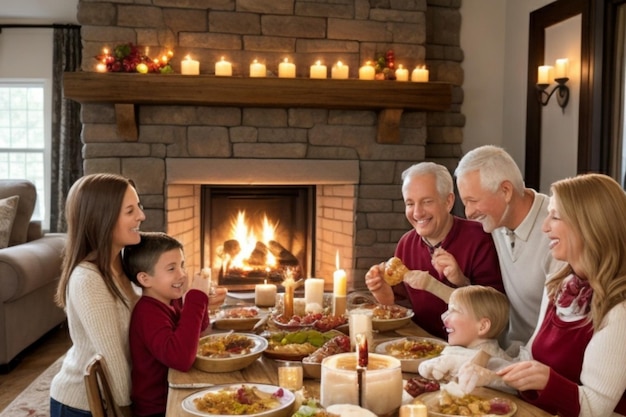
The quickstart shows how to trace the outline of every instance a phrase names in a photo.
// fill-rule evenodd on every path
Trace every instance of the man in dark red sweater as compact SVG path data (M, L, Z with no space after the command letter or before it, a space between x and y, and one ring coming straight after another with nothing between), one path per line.
M437 337L448 339L440 315L446 310L450 294L457 287L474 284L490 286L504 292L497 253L491 235L484 232L480 223L466 220L450 214L454 204L453 179L446 167L430 162L424 162L412 166L402 173L402 191L407 219L414 228L402 236L397 245L395 252L409 270L405 275L403 282L392 287L383 280L384 263L372 266L366 275L366 285L381 304L394 304L408 298L415 313L412 319L422 328Z

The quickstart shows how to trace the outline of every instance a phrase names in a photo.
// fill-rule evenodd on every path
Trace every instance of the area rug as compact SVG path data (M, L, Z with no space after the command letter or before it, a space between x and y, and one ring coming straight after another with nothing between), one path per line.
M0 413L0 417L49 417L49 395L50 385L53 378L60 369L64 356L64 354L51 365L40 375L23 391Z

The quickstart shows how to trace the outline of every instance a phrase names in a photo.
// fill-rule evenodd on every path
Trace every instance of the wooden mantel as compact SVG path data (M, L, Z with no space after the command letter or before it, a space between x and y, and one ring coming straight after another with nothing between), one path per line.
M446 111L451 107L452 86L447 83L435 82L421 83L374 80L368 81L354 79L342 80L331 79L220 77L209 75L192 76L172 74L165 75L151 74L68 72L64 74L64 96L81 103L111 103L115 105L118 132L123 139L133 141L138 139L138 130L135 105L183 105L245 107L292 107L360 110L379 110L377 141L381 143L400 143L399 126L403 110L425 111Z

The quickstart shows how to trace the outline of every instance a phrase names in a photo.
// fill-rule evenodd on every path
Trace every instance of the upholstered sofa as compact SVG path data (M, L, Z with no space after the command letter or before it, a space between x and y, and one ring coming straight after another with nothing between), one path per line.
M61 269L62 254L66 241L66 235L61 233L43 233L40 222L30 220L38 197L34 184L25 180L0 180L0 372L5 372L11 369L19 360L20 353L65 320L65 313L54 303L54 295Z

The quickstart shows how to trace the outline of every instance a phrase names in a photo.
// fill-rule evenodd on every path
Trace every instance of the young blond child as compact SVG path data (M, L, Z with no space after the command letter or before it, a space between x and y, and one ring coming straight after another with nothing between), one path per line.
M125 247L123 257L126 274L134 283L142 288L142 295L132 312L129 339L132 367L131 376L132 384L131 397L134 416L165 416L168 386L167 379L168 369L172 368L186 372L191 368L195 359L200 335L209 325L208 310L209 301L207 280L202 278L199 274L195 275L188 292L188 277L185 271L185 261L182 244L164 233L141 233L141 243Z
M461 386L467 393L473 389L479 377L489 377L490 383L480 385L487 385L497 389L513 392L511 388L507 387L494 373L486 371L487 375L479 375L474 372L462 372L463 367L477 357L479 351L486 360L481 364L486 370L495 371L511 363L513 359L498 345L498 336L507 327L509 316L509 302L505 294L490 287L475 285L456 288L452 293L449 302L447 311L441 316L448 336L448 344L438 357L422 362L419 367L419 372L423 377L439 380L451 381L458 378Z

